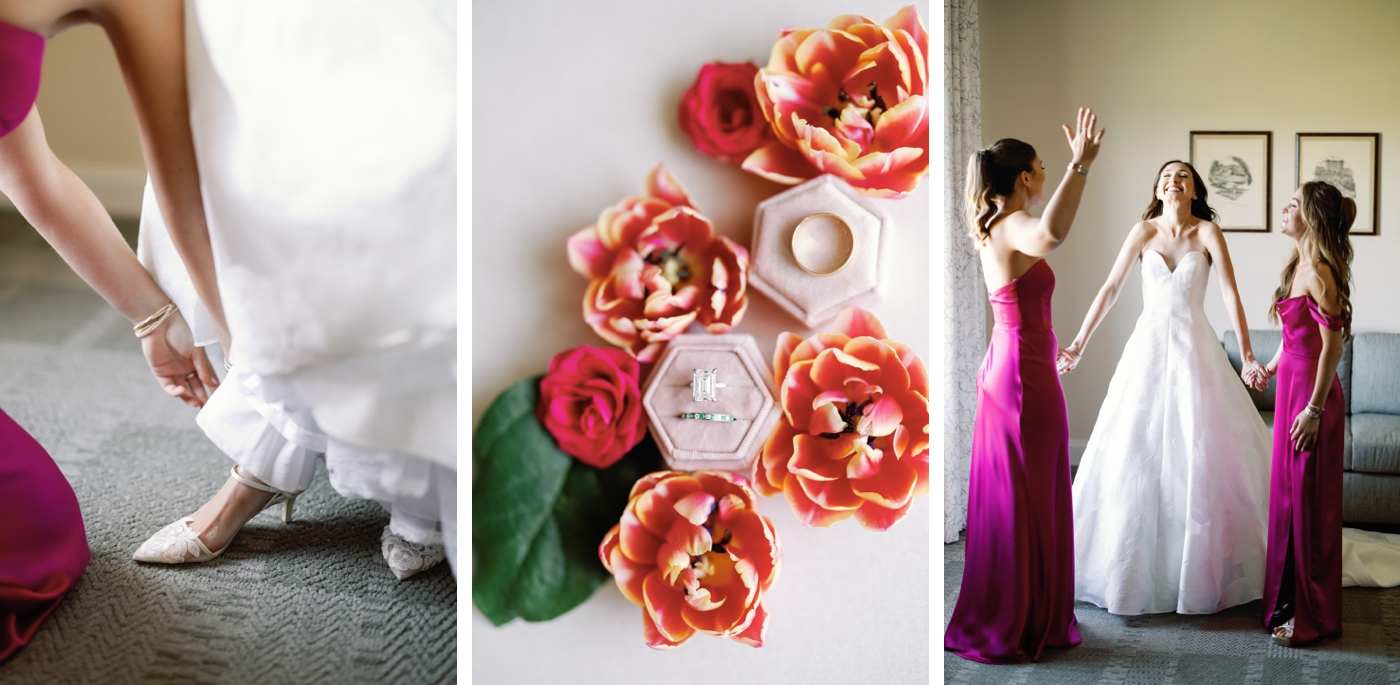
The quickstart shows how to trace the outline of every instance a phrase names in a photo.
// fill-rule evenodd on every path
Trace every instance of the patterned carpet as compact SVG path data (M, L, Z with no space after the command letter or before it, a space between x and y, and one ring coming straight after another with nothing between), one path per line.
M1047 650L1041 662L1013 666L980 664L944 651L945 683L963 685L1109 684L1252 685L1363 685L1400 683L1400 589L1350 588L1343 589L1343 638L1319 648L1291 649L1275 646L1259 625L1260 603L1256 601L1212 615L1163 614L1133 617L1114 616L1091 604L1078 602L1075 609L1083 644L1069 649ZM958 597L964 564L964 542L945 546L945 624Z
M219 560L195 567L150 567L131 562L131 552L156 529L196 509L226 479L230 461L204 438L194 421L195 411L165 396L150 375L128 323L82 283L15 213L0 212L0 406L45 446L72 483L82 508L93 558L82 579L28 647L0 666L0 683L443 683L456 681L456 584L446 564L403 582L396 581L379 553L379 533L389 517L376 503L344 500L331 489L322 466L308 492L298 499L294 523L281 524L279 509L258 516Z

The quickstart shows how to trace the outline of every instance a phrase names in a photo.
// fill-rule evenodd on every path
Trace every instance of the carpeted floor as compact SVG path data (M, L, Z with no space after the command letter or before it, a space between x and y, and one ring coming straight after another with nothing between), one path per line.
M980 664L944 651L944 683L963 685L994 684L1037 685L1125 684L1236 685L1374 685L1400 683L1400 589L1350 588L1343 589L1343 637L1338 641L1318 648L1292 649L1275 646L1259 625L1260 604L1259 600L1212 615L1161 614L1131 617L1115 616L1092 604L1080 602L1074 607L1083 643L1070 649L1047 650L1041 662L1010 666ZM945 546L945 625L958 596L964 565L964 541Z
M0 211L0 406L44 445L73 484L82 509L93 558L82 579L28 647L0 666L0 683L443 683L456 681L456 584L446 564L403 582L396 581L379 553L379 536L388 516L376 503L344 500L331 489L321 466L311 488L298 501L293 524L281 524L280 509L257 516L219 560L194 567L151 567L132 562L131 552L156 529L194 510L225 481L231 462L207 441L194 422L195 410L165 396L150 375L128 323L82 283L17 214ZM122 226L134 241L133 225Z

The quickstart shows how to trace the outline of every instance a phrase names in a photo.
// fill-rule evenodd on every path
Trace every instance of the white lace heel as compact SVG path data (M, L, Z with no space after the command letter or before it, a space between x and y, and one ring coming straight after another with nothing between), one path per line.
M439 543L426 545L412 543L395 533L386 524L381 535L381 551L392 572L398 580L402 581L421 572L429 569L446 559L445 545Z
M133 554L133 559L138 562L168 564L201 563L220 557L231 545L233 538L217 552L210 551L190 526L194 519L188 516L167 525L142 544ZM231 476L240 483L254 489L275 495L258 513L278 504L283 504L283 522L290 523L295 500L300 493L285 492L253 481L239 474L236 465L231 469Z

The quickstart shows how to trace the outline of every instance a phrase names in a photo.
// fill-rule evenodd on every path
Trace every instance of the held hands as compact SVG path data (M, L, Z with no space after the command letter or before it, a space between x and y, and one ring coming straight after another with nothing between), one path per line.
M193 407L202 407L208 399L209 389L218 388L217 376L204 351L193 344L192 334L182 315L177 311L159 328L141 340L142 350L153 373L166 393Z
M1241 373L1241 377L1247 386L1257 391L1263 391L1267 386L1269 381L1273 374L1268 368L1258 363L1256 359L1251 356L1243 361Z
M1059 375L1063 375L1073 371L1081 359L1082 346L1077 342L1071 344L1069 348L1061 348L1056 359L1056 364Z
M1095 134L1096 117L1090 108L1079 108L1076 128L1073 132L1067 124L1062 126L1072 151L1072 164L1081 164L1087 166L1096 158L1106 127L1100 130Z

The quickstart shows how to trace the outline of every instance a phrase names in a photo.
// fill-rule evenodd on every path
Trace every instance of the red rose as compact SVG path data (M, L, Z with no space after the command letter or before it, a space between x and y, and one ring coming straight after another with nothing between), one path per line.
M754 84L759 69L754 63L734 63L714 62L702 66L695 82L682 97L679 109L679 125L701 152L731 164L739 164L770 136L770 129L757 98Z
M641 441L646 429L640 398L638 362L625 351L617 349L601 349L585 345L556 355L551 360L548 372L540 382L539 401L536 410L538 420L557 441L562 451L592 466L603 468L610 466Z

